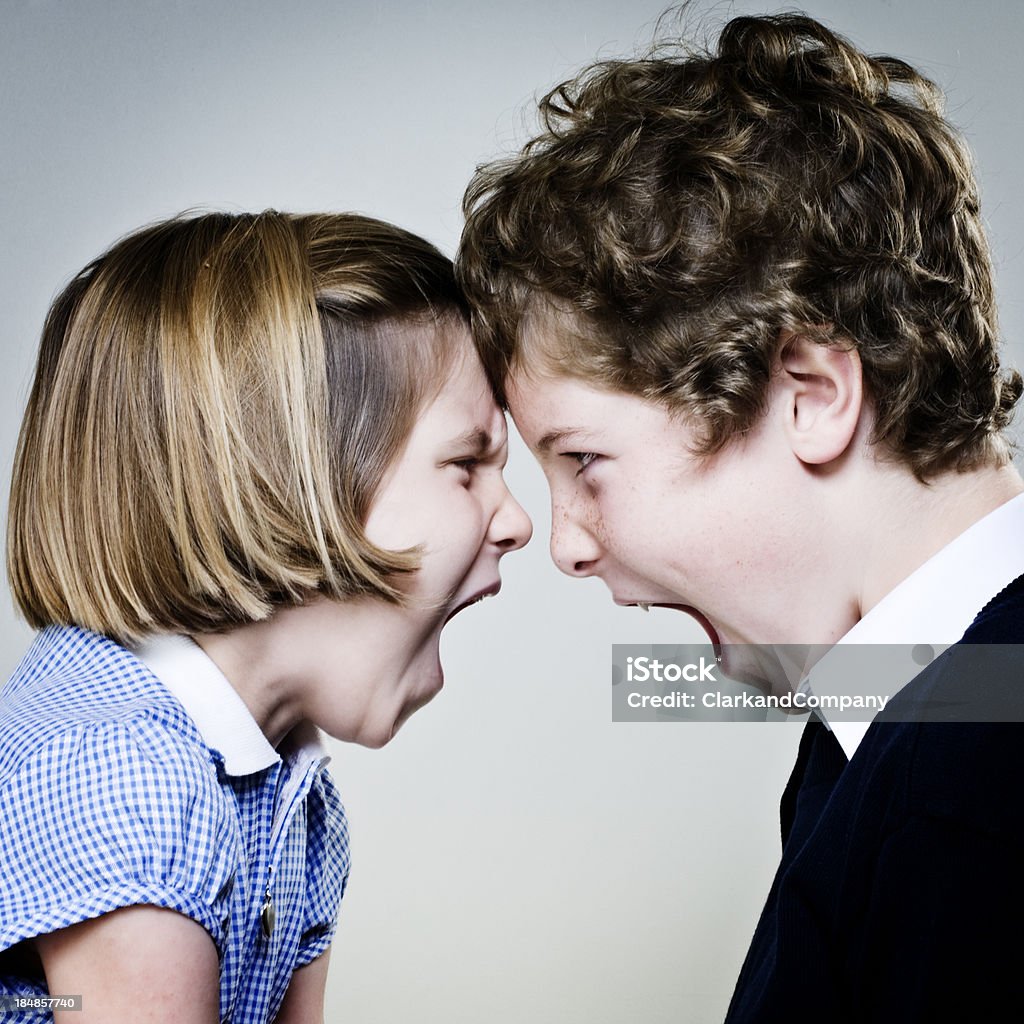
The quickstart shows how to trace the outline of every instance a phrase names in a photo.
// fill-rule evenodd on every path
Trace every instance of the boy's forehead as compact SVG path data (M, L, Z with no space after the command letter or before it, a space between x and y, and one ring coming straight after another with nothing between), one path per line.
M510 371L505 380L504 385L508 409L518 431L528 446L536 452L541 438L555 429L562 429L562 425L554 426L558 410L558 396L564 389L560 380L549 375L520 367ZM567 410L567 415L572 415L571 410Z
M509 409L517 428L529 445L540 453L572 435L607 434L610 427L619 435L634 433L645 437L653 429L661 430L669 417L663 408L639 396L606 388L576 376L522 367L510 372L505 383Z
M553 418L584 418L597 413L613 399L612 393L601 390L581 378L553 372L541 367L520 367L510 371L505 381L505 389L511 414L517 422L521 419L531 422L547 421Z

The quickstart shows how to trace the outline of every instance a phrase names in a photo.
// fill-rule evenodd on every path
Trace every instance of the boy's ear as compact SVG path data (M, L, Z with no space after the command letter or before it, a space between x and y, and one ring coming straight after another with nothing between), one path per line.
M810 465L824 465L841 456L848 448L855 435L864 403L861 360L856 350L820 342L800 334L790 333L782 339L775 379L776 399L784 416L784 427L793 452L803 462Z

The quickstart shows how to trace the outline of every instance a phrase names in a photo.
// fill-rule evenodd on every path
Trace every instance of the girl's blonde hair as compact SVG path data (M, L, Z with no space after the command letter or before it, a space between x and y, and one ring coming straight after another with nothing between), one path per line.
M208 214L162 222L126 237L82 271L53 303L43 332L35 378L18 442L8 516L8 573L15 600L31 626L70 622L128 642L152 631L204 632L264 618L276 605L299 602L314 591L339 599L365 594L400 602L394 576L416 570L416 552L386 552L369 543L362 529L375 489L407 438L419 410L436 394L455 356L467 317L449 260L427 242L394 226L355 214L291 215L270 211L257 215Z

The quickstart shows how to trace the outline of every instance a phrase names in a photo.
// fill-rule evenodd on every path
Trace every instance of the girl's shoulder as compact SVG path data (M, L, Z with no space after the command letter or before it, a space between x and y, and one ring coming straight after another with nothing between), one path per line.
M40 635L0 695L0 817L6 824L0 836L0 871L7 883L0 901L0 947L127 905L146 903L172 908L200 920L217 938L224 928L217 908L243 850L235 808L220 787L216 767L195 728L176 702L129 652L106 638L70 627L49 628Z
M132 653L109 638L78 627L56 626L42 630L0 693L0 786L27 761L38 759L41 750L54 759L79 757L90 743L101 746L129 742L138 747L141 755L165 763L187 776L196 773L197 767L210 759L196 727L166 689ZM204 779L211 773L201 768L197 774Z

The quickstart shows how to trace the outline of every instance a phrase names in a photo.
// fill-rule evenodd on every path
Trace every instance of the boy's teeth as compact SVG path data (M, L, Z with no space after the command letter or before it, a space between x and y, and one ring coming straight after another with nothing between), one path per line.
M650 602L644 602L637 602L637 606L645 612L649 612L651 604Z

